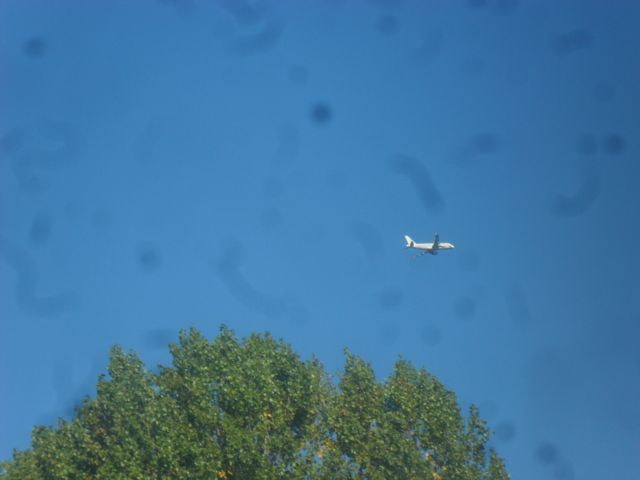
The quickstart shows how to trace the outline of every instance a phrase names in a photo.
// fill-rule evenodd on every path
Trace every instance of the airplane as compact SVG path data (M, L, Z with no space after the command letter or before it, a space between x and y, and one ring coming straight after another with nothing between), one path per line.
M407 235L404 236L406 243L406 248L412 248L422 250L422 252L415 256L420 256L429 253L433 255L437 255L439 250L453 249L456 247L452 244L447 242L439 242L439 235L436 231L433 243L417 243Z

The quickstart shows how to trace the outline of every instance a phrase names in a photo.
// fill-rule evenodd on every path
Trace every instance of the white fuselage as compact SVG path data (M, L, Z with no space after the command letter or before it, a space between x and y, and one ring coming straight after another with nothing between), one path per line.
M451 249L455 248L453 244L446 242L439 242L434 250L434 243L412 243L411 248L430 251L444 249Z
M412 238L405 234L406 248L412 248L417 249L423 251L419 255L429 253L433 255L437 254L439 250L443 250L454 249L455 247L452 243L444 242L439 242L439 235L436 233L434 237L434 242L430 243L418 243L414 242Z

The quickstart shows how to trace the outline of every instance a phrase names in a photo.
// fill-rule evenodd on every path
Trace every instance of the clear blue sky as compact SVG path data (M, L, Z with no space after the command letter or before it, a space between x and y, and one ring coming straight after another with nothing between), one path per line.
M331 372L342 367L344 346L370 360L379 376L387 375L399 354L428 369L458 394L462 405L477 403L497 434L494 441L515 479L564 479L631 478L640 468L640 195L639 191L640 3L632 1L452 0L301 1L183 0L109 2L4 0L0 7L0 459L28 445L32 426L70 416L75 401L91 393L113 343L138 351L150 367L168 360L166 344L192 324L211 337L224 322L240 335L267 330L291 343L305 359L314 352ZM403 234L428 242L436 230L457 249L437 256L414 259L404 248Z

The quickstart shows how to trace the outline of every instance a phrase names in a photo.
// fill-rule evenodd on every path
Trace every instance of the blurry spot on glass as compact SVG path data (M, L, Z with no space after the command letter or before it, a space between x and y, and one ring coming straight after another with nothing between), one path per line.
M265 2L241 0L220 0L219 4L232 16L239 26L244 27L248 27L256 24L263 20L268 13L268 6Z
M69 357L65 356L60 356L54 360L53 364L52 381L55 392L59 402L66 400L72 389L73 384L72 380L73 376L73 365Z
M310 111L310 115L312 122L318 125L324 125L328 123L332 120L333 114L332 108L325 102L320 101L313 104Z
M519 5L519 0L495 0L495 8L496 12L501 13L508 14L506 13L511 13L517 9Z
M230 240L223 246L223 252L216 265L216 270L219 272L226 272L238 268L244 259L245 255L245 250L243 244L235 240Z
M475 252L461 252L457 259L457 262L460 269L467 272L472 272L478 270L480 263L480 256Z
M30 193L38 193L46 187L45 173L67 165L75 161L78 157L83 148L84 141L78 131L68 123L52 121L43 121L29 127L16 127L0 139L0 153L11 159L14 173L22 189Z
M593 41L593 37L591 33L584 29L575 29L575 30L565 33L559 35L553 40L551 45L554 51L560 54L568 54L589 47Z
M299 146L299 136L297 130L293 127L282 127L278 133L278 143L274 157L274 161L278 164L285 165L289 165L293 162L297 155Z
M156 118L147 122L141 132L133 140L131 147L136 159L143 163L151 164L155 166L167 162L175 162L179 158L185 158L195 151L193 127L186 123L178 121L174 118ZM149 174L153 171L149 169Z
M376 257L382 254L383 250L383 242L379 232L370 224L363 222L355 222L351 228L351 234L360 245L367 257Z
M467 4L472 8L477 9L483 9L485 8L489 11L500 13L510 13L514 11L518 6L518 0L467 0Z
M581 380L577 374L579 370L576 359L566 348L542 348L534 353L531 357L527 372L527 379L530 389L533 393L531 399L540 405L550 409L557 402L564 401L574 394L576 387L580 384Z
M379 331L380 339L381 343L385 345L391 345L396 342L400 335L400 329L398 325L392 322L385 322L381 327Z
M535 452L535 456L538 461L543 464L548 465L554 464L558 460L559 456L558 448L553 444L549 442L543 442L536 448Z
M417 60L418 64L429 65L437 59L443 48L444 44L444 37L441 31L437 29L430 29L424 36L422 41L417 50Z
M510 442L515 436L516 430L513 424L509 422L503 422L498 424L495 430L495 435L497 439L501 442L506 443Z
M148 123L138 137L135 138L132 144L132 149L134 154L138 160L146 162L152 160L158 149L157 147L158 139L163 137L167 132L168 128L159 121L157 120Z
M43 56L46 52L47 46L45 41L42 37L35 36L28 39L24 44L24 51L27 56L31 58L39 58Z
M518 325L524 326L530 324L531 317L528 302L523 287L519 285L513 285L507 292L505 296L508 313L513 322Z
M385 9L394 9L398 8L402 6L404 2L404 0L369 0L370 3L380 8Z
M553 472L554 476L557 480L572 480L575 478L573 469L571 465L565 461L560 461L555 467Z
M143 337L143 341L147 347L157 349L166 349L171 342L175 340L175 331L171 329L167 328L155 328L146 332Z
M392 15L382 15L377 19L376 23L376 27L379 32L385 35L390 35L395 33L398 29L398 22L396 17Z
M347 0L324 0L327 4L333 7L337 7L342 5L346 3Z
M185 15L190 13L194 10L195 6L194 0L158 0L159 4L168 6L174 8L177 13Z
M600 193L601 187L600 176L594 171L590 169L583 169L581 177L581 182L576 193L572 195L556 194L551 201L551 208L552 212L561 217L572 217L580 215L589 210L593 205Z
M433 347L439 344L442 337L441 330L438 326L431 324L427 324L421 329L420 334L420 339L423 345L429 347Z
M284 299L265 294L254 287L240 271L240 267L244 260L245 252L243 245L238 241L229 241L224 247L222 254L213 266L231 295L240 303L246 307L270 317L279 316L287 312L288 307Z
M50 237L52 229L52 218L47 214L42 212L35 215L31 224L29 231L29 238L34 245L41 245L47 242Z
M640 349L637 348L637 341L640 337L640 319L632 315L611 315L609 318L603 319L593 325L589 337L589 351L595 356L602 359L603 364L605 359L610 362L616 359L629 366L635 365L637 369L640 369Z
M475 314L476 308L476 302L472 298L468 297L461 297L454 301L453 307L454 313L458 318L465 320L471 318Z
M275 229L280 227L282 223L282 216L278 208L272 207L263 209L260 214L260 221L263 226L268 229Z
M282 21L277 19L269 19L257 33L249 34L245 34L237 38L234 43L233 50L240 55L250 55L264 52L269 50L275 46L280 38L284 29L284 25Z
M30 259L24 251L12 245L4 238L0 236L0 256L16 273L16 282L15 295L18 306L26 312L41 316L55 316L66 312L71 309L73 302L71 294L67 293L45 296L41 296L36 293L36 289L38 277L35 267Z
M401 291L395 288L385 288L377 294L377 298L379 307L384 310L388 310L397 308L402 304L403 300L403 295Z
M624 138L617 134L610 134L605 137L603 142L604 146L604 149L608 154L615 155L619 154L623 152L625 148L625 143Z
M424 164L413 158L403 155L398 155L390 161L390 167L393 172L405 176L410 181L420 201L425 209L430 212L441 212L444 208L444 200L441 194L435 185L430 174Z
M139 266L145 271L150 272L155 270L160 267L161 263L161 255L157 248L151 244L142 244L138 249L137 255L138 261Z
M492 133L484 132L476 135L472 137L469 146L473 154L488 154L493 153L499 150L500 143L496 135Z
M96 386L95 380L100 374L106 370L105 359L101 357L100 360L93 360L90 372L83 379L78 382L74 382L73 371L73 364L69 358L64 357L58 359L54 368L54 380L57 384L56 390L59 395L58 400L63 404L64 414L70 418L74 416L76 408L82 404L82 400L88 396L95 393Z
M479 408L482 413L484 418L488 420L495 418L498 412L498 408L495 402L490 400L486 400L479 403Z
M465 145L463 145L459 152L457 159L458 163L462 166L468 166L475 157L488 155L496 153L500 150L501 147L499 139L497 135L489 132L482 132L472 136Z

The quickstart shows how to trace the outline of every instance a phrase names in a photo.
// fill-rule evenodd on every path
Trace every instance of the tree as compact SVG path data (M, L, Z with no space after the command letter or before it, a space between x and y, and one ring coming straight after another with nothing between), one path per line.
M391 376L384 382L377 381L370 365L347 351L346 364L337 386L316 359L302 361L289 345L268 335L255 334L240 342L228 328L222 327L219 336L210 342L195 329L180 332L178 344L171 344L172 366L160 367L159 373L150 373L134 353L127 353L117 346L111 350L108 375L99 377L95 399L85 399L70 422L60 420L56 427L35 427L32 437L32 447L24 452L14 451L13 459L3 463L0 478L45 480L126 478L131 479L363 479L509 480L504 464L495 451L486 449L490 431L474 406L466 419L462 416L455 395L423 369L419 370L400 358Z

